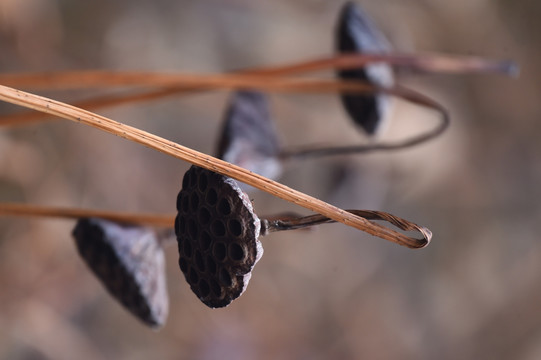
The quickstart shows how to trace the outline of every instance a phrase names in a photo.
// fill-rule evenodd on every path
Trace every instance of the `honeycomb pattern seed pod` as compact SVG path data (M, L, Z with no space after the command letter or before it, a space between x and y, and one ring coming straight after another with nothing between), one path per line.
M250 200L233 179L215 173L193 165L184 175L181 190L177 198L177 206L178 214L175 221L175 230L177 237L179 253L179 266L192 290L203 303L212 308L225 307L244 292L250 279L252 269L263 254L263 247L258 239L260 232L260 221L254 211Z
M154 328L160 328L167 320L169 302L167 293L165 271L165 260L163 251L159 243L155 232L149 228L130 225L125 225L97 218L85 218L78 221L72 233L79 253L90 269L99 279L111 295L133 314L146 324Z
M260 92L254 91L239 91L234 94L230 100L225 116L221 133L218 143L217 157L269 178L275 179L282 173L282 165L279 158L280 146L276 130L271 117L266 96ZM247 191L254 190L249 186L239 182L242 190Z
M387 53L391 51L391 46L385 36L365 13L354 2L347 2L341 10L336 30L336 48L339 53L357 53L361 54L378 53ZM344 107L351 119L369 135L375 135L383 130L390 109L390 97L382 94L369 94L365 95L345 94L340 96ZM374 63L358 69L340 70L337 75L344 80L353 81L361 81L384 87L391 87L394 83L394 75L391 67L383 63Z

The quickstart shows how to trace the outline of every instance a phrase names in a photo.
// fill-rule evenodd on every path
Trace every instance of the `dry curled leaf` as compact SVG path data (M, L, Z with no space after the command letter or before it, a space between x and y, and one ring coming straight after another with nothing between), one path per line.
M150 228L131 225L125 225L97 218L85 218L79 220L72 233L79 253L88 266L103 284L111 295L117 299L122 305L143 322L152 327L156 328L160 327L165 323L168 313L168 298L166 285L164 253L158 241L156 233Z

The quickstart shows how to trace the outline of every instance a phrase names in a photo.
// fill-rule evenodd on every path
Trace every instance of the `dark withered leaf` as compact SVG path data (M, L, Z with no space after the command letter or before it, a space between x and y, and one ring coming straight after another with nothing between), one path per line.
M103 284L111 295L115 298L127 309L146 324L154 328L161 327L166 321L169 303L166 285L164 253L158 241L156 233L150 228L121 224L97 218L85 218L78 221L72 233L79 253L88 266Z
M264 176L273 179L277 178L281 172L281 163L278 157L280 148L274 124L271 118L266 97L262 93L254 91L242 91L234 94L226 111L222 130L218 145L217 156L224 160L247 169ZM250 189L243 184L239 184L245 191Z
M366 14L354 2L347 2L342 9L339 18L336 31L336 43L337 51L341 53L390 53L391 47L387 39ZM368 135L374 135L380 131L389 111L389 97L382 94L359 95L351 94L342 94L341 99L344 107L354 122L362 127ZM394 75L391 67L382 63L368 65L360 69L342 70L338 71L338 76L344 80L368 82L378 86L392 86L394 82Z
M251 277L252 269L263 254L263 247L258 239L260 232L260 221L254 211L250 200L233 179L193 166L184 175L182 189L177 198L177 206L178 214L175 220L175 230L177 237L179 253L179 266L192 290L203 303L212 308L227 306L244 292Z

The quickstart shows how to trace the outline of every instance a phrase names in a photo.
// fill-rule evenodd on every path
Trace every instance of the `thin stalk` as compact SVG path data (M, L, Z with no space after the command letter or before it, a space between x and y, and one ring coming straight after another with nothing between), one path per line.
M440 104L434 100L424 95L406 87L401 86L394 88L402 93L400 97L418 105L437 111L441 115L439 124L432 129L424 133L402 140L390 142L381 142L372 144L360 145L336 146L306 146L301 148L287 149L283 150L279 155L282 160L309 158L352 154L369 153L383 151L395 151L415 146L435 138L442 134L450 126L450 117L448 111Z
M148 225L151 226L172 228L174 225L174 216L154 214L129 213L109 211L84 209L64 207L59 207L41 206L30 204L4 203L0 203L0 216L35 217L62 218L70 219L91 218L99 218L120 223Z
M171 243L174 236L172 232L175 217L171 215L132 213L62 207L41 206L30 204L6 203L0 203L0 216L35 217L74 219L89 218L98 218L124 224L143 225L167 228L159 232L160 243L167 244ZM314 215L303 217L299 217L293 214L281 214L261 219L261 228L260 235L264 236L277 231L305 229L309 227L325 223L335 223L336 221L322 215ZM357 215L369 220L378 220L385 221L405 231L417 231L424 237L420 239L411 237L401 234L402 240L413 248L421 248L426 246L431 237L430 230L388 213L379 211L363 210L345 210L349 213Z
M424 237L420 239L407 236L402 233L403 241L412 244L417 244L417 248L425 247L430 240L432 234L430 230L401 218L385 212L368 210L345 210L348 212L360 216L369 220L378 220L387 222L399 228L404 231L415 231L420 233ZM261 235L264 236L277 231L304 229L313 226L325 223L334 223L335 221L323 215L312 215L307 217L276 219L262 219Z
M54 89L120 86L181 86L185 88L223 86L227 84L246 84L245 81L269 81L269 74L274 77L291 75L317 71L333 68L337 70L343 70L361 67L373 63L386 63L393 66L424 72L447 73L478 73L483 72L508 74L512 75L518 72L517 66L513 62L507 61L494 61L475 57L455 56L436 54L423 54L419 55L401 54L345 54L301 62L295 64L246 70L241 73L221 74L207 76L173 73L168 74L162 73L128 72L89 70L91 71L78 71L11 74L0 75L0 83L6 86L37 89L41 88ZM258 80L256 76L264 76Z
M397 86L390 88L384 88L364 83L341 81L308 81L292 81L287 85L279 82L277 87L273 87L266 84L264 90L289 91L312 92L334 92L340 90L350 93L367 93L382 92L398 97L410 102L436 111L441 115L440 122L435 128L425 133L400 141L395 142L334 147L308 147L283 151L280 156L284 159L310 157L317 157L357 153L364 153L380 151L392 151L414 146L430 140L438 136L446 130L450 122L449 115L446 109L436 101L427 96L408 88L401 86ZM51 113L22 113L19 117L15 116L0 117L0 125L21 125L47 117ZM98 102L78 103L84 107L95 104L97 105L115 102L115 99L100 98ZM142 99L151 96L157 95L157 93L144 93L135 95ZM163 89L162 94L168 93L168 89Z
M0 85L0 100L47 113L102 130L183 160L206 169L240 181L287 201L298 205L329 218L370 234L401 245L418 249L417 243L404 238L402 234L396 231L371 222L366 219L320 200L237 166L183 146L139 129L120 123L99 115L50 99Z
M476 72L492 72L510 74L518 71L514 63L507 61L496 61L473 57L463 57L435 54L413 55L389 54L344 54L331 57L306 61L289 65L244 70L237 73L246 75L287 76L332 68L344 70L361 67L373 62L387 62L393 65L414 70L420 72L458 73ZM74 103L74 106L90 110L123 104L153 100L172 95L205 90L196 85L180 84L175 86L141 93L107 97L98 97ZM75 78L80 78L76 83L78 87L87 78L92 76L92 72L85 71L81 72L50 73L42 74L10 74L0 75L0 83L9 86L21 87L34 86L42 86L51 87L51 83L59 84L64 81L71 81ZM44 113L24 112L17 114L12 114L0 116L0 126L19 126L48 119L48 115ZM404 145L390 147L383 144L376 146L343 148L339 153L363 152L386 150L392 150L405 147ZM334 155L337 151L323 152L317 152L311 151L311 156ZM299 151L298 155L302 156L303 151ZM377 92L376 88L369 92Z
M171 94L170 88L164 88L166 89L155 90L144 92L94 97L73 103L73 106L90 110L113 106L117 106L137 102L147 101L164 97ZM49 114L35 111L24 111L11 114L0 115L0 126L25 126L29 124L46 121L57 120Z

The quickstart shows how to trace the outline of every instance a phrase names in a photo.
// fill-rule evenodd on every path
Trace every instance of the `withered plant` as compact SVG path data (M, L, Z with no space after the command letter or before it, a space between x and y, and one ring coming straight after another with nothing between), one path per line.
M0 74L0 100L34 110L0 116L0 126L20 126L60 118L90 126L145 146L193 164L184 176L176 204L178 213L174 215L134 214L97 210L44 207L27 204L0 203L0 215L20 216L65 217L79 220L73 232L79 253L110 293L135 315L154 328L164 324L168 311L162 248L171 238L174 227L179 253L179 267L195 295L209 307L225 307L245 291L253 268L264 252L259 237L279 230L291 230L328 222L338 222L400 245L415 249L427 246L433 236L429 229L385 212L368 210L345 210L273 180L278 176L283 162L295 158L397 150L421 144L442 134L449 125L449 116L444 107L430 97L396 84L395 68L425 73L512 73L516 70L511 62L435 54L394 54L388 42L365 15L351 3L343 8L336 31L338 55L281 66L251 69L233 73L198 75L178 73L132 72L97 70L45 73ZM422 134L396 142L377 141L366 144L281 149L265 96L265 92L339 94L351 119L370 136L382 131L391 97L397 97L439 113L439 121L435 127ZM218 158L89 111L107 106L153 100L168 96L215 90L236 91L227 111L218 147ZM285 216L259 218L246 192L255 188L316 213L308 217ZM109 88L130 88L122 95L92 98L72 105L22 90ZM323 70L335 70L339 79L297 76ZM421 237L411 237L404 232L418 232Z

